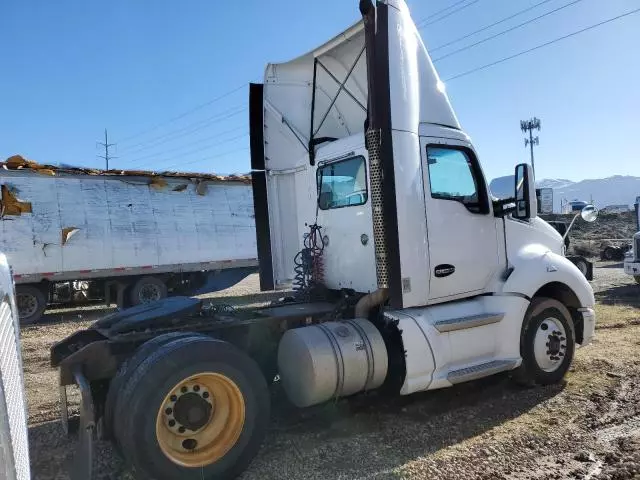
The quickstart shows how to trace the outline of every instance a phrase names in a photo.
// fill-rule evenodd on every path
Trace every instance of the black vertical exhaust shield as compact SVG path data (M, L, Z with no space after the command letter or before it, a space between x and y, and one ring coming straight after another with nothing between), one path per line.
M275 289L274 281L268 209L263 130L263 84L250 84L249 99L250 148L251 152L252 185L259 269L260 287L262 291Z
M388 29L389 5L378 1L375 7L370 0L360 0L359 8L364 21L367 68L368 98L367 130L379 133L379 154L381 161L381 187L383 195L382 206L384 229L384 247L386 258L386 281L389 291L389 300L392 307L403 308L400 260L400 248L398 226L391 124L389 65L389 33ZM379 285L382 280L378 278Z

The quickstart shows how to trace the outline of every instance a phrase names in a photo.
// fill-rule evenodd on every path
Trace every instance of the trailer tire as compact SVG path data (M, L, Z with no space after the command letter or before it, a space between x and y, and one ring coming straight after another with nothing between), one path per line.
M40 288L30 285L18 285L16 288L16 300L19 318L21 325L28 325L36 323L42 317L47 305L47 299L45 294Z
M166 298L168 293L167 285L159 278L151 276L139 278L130 289L130 293L129 294L131 305L134 306L145 303L148 303Z
M518 383L525 386L532 386L536 384L547 385L559 383L564 377L569 368L572 361L575 349L575 333L571 314L563 304L553 298L537 297L532 300L525 315L521 332L520 347L522 363L514 372L513 378Z
M151 355L159 348L175 340L188 337L201 336L198 334L187 332L173 332L164 334L147 341L138 348L133 355L121 364L116 375L110 382L106 397L103 424L105 431L107 437L113 440L117 439L116 425L114 423L114 414L118 405L118 401L121 397L120 393L123 387L131 376L139 366L147 357ZM115 447L119 449L120 445L114 440Z
M265 379L256 363L242 351L229 343L209 338L189 337L173 341L158 348L138 366L122 391L121 406L114 421L121 423L119 439L125 457L143 477L159 480L188 479L233 479L245 469L257 453L264 438L269 421L270 399Z

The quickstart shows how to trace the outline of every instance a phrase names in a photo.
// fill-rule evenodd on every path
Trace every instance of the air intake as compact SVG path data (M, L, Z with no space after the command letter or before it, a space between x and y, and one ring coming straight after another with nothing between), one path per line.
M365 138L369 159L369 171L374 240L376 264L377 283L379 288L389 288L388 255L386 244L386 236L383 209L382 168L382 161L380 153L380 147L381 141L380 130L369 129L366 133Z

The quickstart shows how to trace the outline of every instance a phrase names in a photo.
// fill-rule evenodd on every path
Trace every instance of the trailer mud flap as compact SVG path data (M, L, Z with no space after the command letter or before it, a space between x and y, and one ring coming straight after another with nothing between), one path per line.
M74 456L70 474L71 480L91 480L93 477L93 451L94 433L96 428L94 407L90 384L80 369L73 370L73 377L80 390L80 403L79 408L80 414L78 423L71 421L69 417L67 401L66 386L60 386L61 406L61 418L65 433L69 434L78 433L78 445Z

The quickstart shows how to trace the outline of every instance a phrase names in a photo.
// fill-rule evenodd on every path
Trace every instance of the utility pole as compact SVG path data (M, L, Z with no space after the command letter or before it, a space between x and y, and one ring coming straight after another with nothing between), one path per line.
M109 154L109 148L116 145L115 143L108 143L108 133L106 128L104 134L104 142L97 142L97 145L104 147L105 153L104 155L98 155L98 157L104 159L106 165L105 170L109 170L109 160L117 158Z
M520 124L522 132L529 134L529 138L524 138L525 147L530 146L531 163L533 171L535 178L535 169L534 158L533 145L539 145L539 140L538 136L533 137L533 130L540 130L541 126L540 120L535 117L528 120L521 120Z

